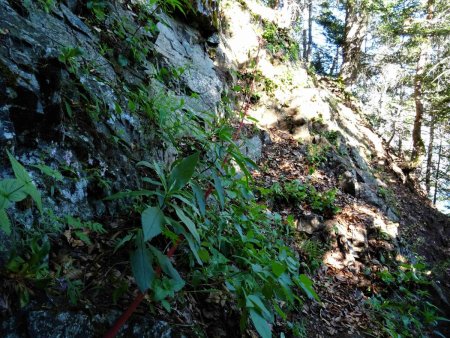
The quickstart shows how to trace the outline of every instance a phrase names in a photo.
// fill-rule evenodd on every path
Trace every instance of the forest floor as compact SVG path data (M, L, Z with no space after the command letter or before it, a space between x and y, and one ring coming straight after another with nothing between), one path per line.
M309 267L317 267L312 271L315 288L322 301L306 303L301 312L295 315L305 328L305 337L328 337L382 336L387 334L383 330L386 324L379 319L368 305L369 297L382 293L386 295L386 286L380 278L379 272L385 270L389 264L387 257L394 255L400 261L414 260L421 256L430 270L434 286L427 286L432 301L440 310L441 317L450 318L450 309L447 302L450 295L450 218L434 208L424 194L414 191L403 183L391 172L386 172L385 166L378 166L383 178L389 189L388 200L394 204L400 219L398 224L397 239L378 233L369 233L376 218L386 219L382 210L339 190L336 196L336 204L342 210L324 222L326 226L311 234L295 233L293 243ZM262 173L255 175L261 185L268 187L276 183L296 179L302 182L309 181L320 191L340 186L333 165L324 164L311 175L311 165L305 155L305 146L300 144L289 134L274 128L270 132L272 143L265 146L260 167ZM339 223L351 230L364 229L366 244L354 261L349 263L347 256L349 249L342 245L342 240L329 229ZM308 214L307 207L284 203L272 207L283 215L295 215ZM444 320L437 329L445 336L450 336L450 326ZM400 257L399 250L405 257Z

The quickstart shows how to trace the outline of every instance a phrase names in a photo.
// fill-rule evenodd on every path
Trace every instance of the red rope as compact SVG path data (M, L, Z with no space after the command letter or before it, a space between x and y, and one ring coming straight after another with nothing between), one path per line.
M102 337L106 338L114 338L125 323L130 317L134 312L145 297L146 293L139 292L135 299L133 301L128 308L118 319L115 323L113 327ZM178 239L174 246L170 248L167 253L167 257L170 258L173 256L178 246L182 239ZM158 266L155 272L158 277L161 273L161 268L162 267Z

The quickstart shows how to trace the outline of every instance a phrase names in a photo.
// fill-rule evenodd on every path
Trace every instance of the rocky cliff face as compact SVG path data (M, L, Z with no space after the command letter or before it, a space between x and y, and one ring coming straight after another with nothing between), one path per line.
M169 105L172 112L181 115L187 110L200 114L207 112L220 113L221 95L227 84L223 82L207 52L208 46L206 39L199 31L162 14L154 19L155 30L150 32L137 21L136 13L119 3L108 5L105 21L99 23L112 30L110 36L106 33L98 34L100 29L85 17L87 9L80 3L74 2L57 4L46 13L38 4L25 5L18 1L1 1L0 6L1 27L0 68L1 75L0 90L1 110L0 141L3 148L14 149L17 157L27 165L43 163L51 167L73 169L75 177L63 180L55 187L56 195L51 198L59 215L68 214L90 218L115 212L102 202L101 198L110 193L133 185L136 170L133 164L140 160L158 158L170 162L174 157L173 149L166 149L156 141L146 116L134 114L132 106L140 103L127 95L130 88L140 88L142 96L153 97L161 107ZM38 186L45 191L45 177L37 169L32 176ZM135 34L136 42L120 41L119 29L125 30L124 34ZM169 83L167 71L174 69L180 73L175 83ZM93 176L112 182L110 187L99 187ZM123 54L113 55L114 43L121 44L117 49ZM204 27L205 23L200 27L209 34L213 26ZM7 175L9 169L6 164L2 170L2 176ZM139 54L139 61L133 59L133 53ZM166 113L148 111L149 115ZM212 14L206 11L208 19L212 20ZM99 172L92 173L93 168L100 168Z
M177 156L176 148L155 133L154 127L188 136L190 131L183 128L183 116L194 115L204 120L227 114L224 98L230 96L231 88L242 80L242 73L245 69L256 78L254 92L258 92L249 108L249 114L258 120L258 127L269 131L284 130L300 147L291 160L301 163L312 153L310 149L326 149L326 169L336 186L355 201L366 201L372 210L361 212L362 218L372 216L374 226L393 237L397 236L401 213L386 193L388 186L376 170L389 159L378 136L363 121L361 108L335 83L310 76L302 64L279 53L261 35L270 21L284 22L286 18L275 11L251 2L246 6L234 1L222 1L220 11L215 1L195 1L195 10L186 17L181 14L170 17L157 8L147 8L144 1L103 2L101 7L91 7L80 1L58 2L51 6L46 2L24 2L13 0L0 0L0 148L13 151L17 159L29 169L33 180L41 192L47 210L43 215L18 205L11 212L15 221L29 229L34 223L65 227L62 220L68 215L86 220L111 220L126 209L127 205L103 200L107 195L137 186L137 161L156 159L170 164ZM347 267L370 250L366 229L340 222L336 231L340 246L328 256L328 263L334 265L344 250L346 257L337 264L341 268ZM267 133L258 132L255 136L243 141L242 150L255 160L259 160L265 146L270 143ZM80 330L72 335L93 336L95 331L92 325L110 325L111 318L95 323L77 313L68 313ZM331 226L309 214L299 216L299 230L310 235ZM48 333L37 333L36 324L50 316L59 323L68 321L34 309L26 315L29 334L38 337ZM60 170L64 176L56 180L32 165L41 165ZM4 152L0 177L10 177L12 172ZM12 334L17 323L5 322L2 329ZM8 253L11 242L2 234L6 244L0 250ZM160 326L156 325L154 336L161 336ZM3 265L7 257L0 255L0 261ZM234 96L239 101L240 95L238 89Z

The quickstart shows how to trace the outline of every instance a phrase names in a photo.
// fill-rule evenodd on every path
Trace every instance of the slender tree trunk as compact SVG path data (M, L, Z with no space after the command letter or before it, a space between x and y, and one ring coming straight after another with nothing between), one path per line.
M362 45L366 35L369 15L367 5L365 0L348 0L346 7L345 30L345 40L343 46L343 63L341 69L341 75L346 85L352 84L357 75L359 67Z
M425 69L427 62L427 57L429 52L430 44L429 40L427 38L422 44L420 53L416 68L416 73L414 79L414 96L416 112L412 134L413 147L410 161L407 165L408 170L413 170L420 166L424 159L425 155L425 146L421 134L422 121L424 113L423 94L423 81L425 74ZM427 5L427 21L431 20L433 16L433 12L434 0L428 0Z
M439 147L438 156L438 160L435 177L434 191L433 204L435 205L436 203L438 187L439 175L440 166L442 150L442 138L441 138Z
M332 65L330 69L329 74L332 76L337 73L339 58L340 51L340 47L338 46L336 46L336 53L334 58L333 59Z
M428 146L427 155L427 161L425 178L425 182L427 194L428 195L430 194L430 190L431 186L430 187L431 173L432 162L433 150L434 135L435 129L435 116L433 115L431 120L430 127L430 133Z
M387 147L390 148L390 144L394 138L396 134L396 121L393 122L392 130L392 134L388 141L387 142Z
M307 24L308 12L307 14L308 8L308 3L306 3L310 0L306 0L303 4L302 11L302 36L303 56L303 60L308 63L308 29Z
M313 0L309 0L308 7L308 41L307 48L306 61L309 62L311 58L312 50L312 26L313 22L312 18L313 6Z

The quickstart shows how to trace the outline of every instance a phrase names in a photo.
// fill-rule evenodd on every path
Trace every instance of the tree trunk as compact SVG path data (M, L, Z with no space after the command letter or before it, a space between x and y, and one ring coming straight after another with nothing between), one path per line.
M308 63L308 36L307 38L308 30L307 24L308 12L307 14L308 8L308 3L306 3L310 0L305 0L305 1L302 6L302 38L303 56L303 60Z
M309 62L311 58L312 50L312 26L313 22L312 17L313 5L312 7L313 0L309 0L308 7L308 41L307 48L306 61Z
M367 5L365 0L348 0L346 7L345 30L345 40L343 46L343 63L341 69L341 75L346 85L351 85L356 78L358 72L360 60L362 44L366 36L369 16Z
M442 138L441 138L439 147L438 156L438 161L436 171L435 180L434 191L433 204L435 205L436 203L438 187L439 175L440 166L442 149Z
M421 134L421 129L424 112L423 95L423 82L425 74L425 69L427 62L427 57L429 53L430 45L429 39L425 37L425 40L422 44L416 68L416 73L414 77L414 96L416 112L412 134L413 147L410 161L407 166L408 170L413 170L420 166L425 156L425 146ZM431 20L433 16L433 12L434 0L428 0L427 5L427 21Z
M435 127L435 116L433 115L431 120L430 127L430 133L428 146L427 155L427 161L425 178L425 182L427 194L428 195L430 194L430 190L431 186L430 187L431 173L432 164L433 148L434 137Z
M333 76L337 71L338 67L339 57L340 51L340 47L338 46L336 46L336 53L331 66L329 73L329 75Z

